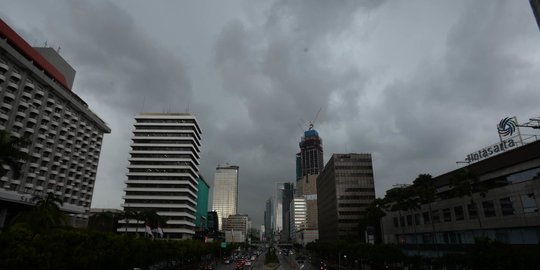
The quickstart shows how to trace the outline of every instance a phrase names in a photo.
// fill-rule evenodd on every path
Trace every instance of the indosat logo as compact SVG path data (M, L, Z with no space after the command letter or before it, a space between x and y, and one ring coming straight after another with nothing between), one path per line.
M474 152L468 155L465 160L469 163L481 160L500 153L510 149L518 146L520 141L515 141L514 138L519 137L519 133L517 121L516 117L506 117L500 121L497 127L500 139L500 143L495 144L484 148L476 152Z
M503 138L512 136L515 132L517 128L517 121L515 117L510 118L506 117L507 118L502 119L497 126L497 129L500 137Z

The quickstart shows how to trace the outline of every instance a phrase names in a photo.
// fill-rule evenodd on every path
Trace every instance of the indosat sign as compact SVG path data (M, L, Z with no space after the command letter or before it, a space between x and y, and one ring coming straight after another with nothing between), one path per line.
M500 139L500 143L495 144L484 148L475 152L468 154L465 160L468 163L476 162L485 159L503 152L508 150L523 145L516 117L510 118L505 118L501 120L497 126L498 131Z

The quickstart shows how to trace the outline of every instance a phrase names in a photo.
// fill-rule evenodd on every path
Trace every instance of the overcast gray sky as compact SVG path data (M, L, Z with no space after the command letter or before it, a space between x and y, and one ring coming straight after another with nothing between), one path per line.
M503 117L516 116L521 123L540 115L540 33L534 19L528 0L477 0L337 1L316 0L158 1L0 0L0 16L32 45L61 47L60 53L77 71L73 90L111 127L112 133L105 136L93 198L92 207L121 208L123 190L134 114L144 111L190 111L197 116L203 131L201 171L212 187L215 167L223 161L240 166L239 211L251 215L255 227L262 223L265 200L271 196L276 182L295 182L295 155L302 132L298 122L313 120L318 110L322 109L315 126L324 142L325 163L333 153L368 152L373 154L376 191L380 197L395 183L410 183L419 173L429 173L435 176L457 168L456 161L464 159L467 154L498 141L496 125ZM522 133L535 134L532 129Z

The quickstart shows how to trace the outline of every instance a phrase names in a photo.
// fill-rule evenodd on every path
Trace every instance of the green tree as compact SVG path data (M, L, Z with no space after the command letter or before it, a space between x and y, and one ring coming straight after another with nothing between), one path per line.
M485 197L488 190L484 183L481 183L478 176L473 172L467 168L463 168L457 172L450 180L451 194L456 197L469 197L471 205L474 207L477 214L480 229L483 228L482 224L478 205L474 198L474 194L477 193L482 197Z
M387 191L384 199L385 207L391 211L398 211L399 219L401 223L402 219L402 212L405 211L410 212L410 210L418 209L420 205L420 202L415 190L412 186L408 186L404 187L399 187L391 189ZM405 224L400 224L401 229L404 233L403 226Z
M12 137L9 131L4 130L0 130L0 177L4 176L9 172L4 167L4 165L8 166L11 170L13 174L13 178L16 179L20 178L21 166L28 158L28 155L20 150L28 145L28 140L21 138Z
M27 223L34 233L34 237L50 230L51 228L65 225L67 221L67 215L59 209L63 202L51 192L42 197L36 195L32 201L35 202L35 206L29 211L22 212L13 219L13 224L20 223Z
M428 205L429 214L431 217L432 211L432 204L436 198L436 191L437 189L433 180L432 176L429 174L420 174L413 182L413 187L418 197L420 203ZM435 223L431 219L431 240L434 246L436 254L438 255L438 250L435 235L436 230L435 229Z
M376 242L379 242L381 234L381 218L385 216L386 214L384 210L385 204L384 199L376 198L373 202L369 204L365 211L364 218L360 222L360 229L363 231L367 230L368 227L371 226L375 229ZM364 239L365 243L369 239Z

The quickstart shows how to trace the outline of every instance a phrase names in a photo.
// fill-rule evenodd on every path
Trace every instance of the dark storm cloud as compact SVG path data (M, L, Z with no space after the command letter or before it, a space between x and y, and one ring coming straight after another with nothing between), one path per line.
M241 100L246 112L247 122L233 123L232 128L222 133L224 143L230 146L232 152L224 152L222 157L240 166L241 175L240 186L240 211L246 211L259 223L262 216L261 210L264 205L264 199L273 194L276 182L294 182L295 172L295 153L299 151L298 144L303 131L298 126L299 121L312 121L319 108L323 108L321 115L317 120L317 124L323 123L327 117L331 95L337 95L344 99L344 112L349 111L356 112L354 103L362 93L367 77L355 68L340 70L325 66L324 57L332 39L351 23L356 13L365 6L374 7L373 2L347 1L337 4L324 1L312 2L292 1L278 1L270 9L266 19L260 28L251 26L237 20L226 25L216 43L215 62L222 80L225 91ZM351 117L351 113L343 113L343 117ZM245 134L238 138L239 131ZM255 199L259 204L252 204Z
M49 26L59 33L57 38L61 40L66 52L73 62L78 63L78 72L86 74L80 77L79 86L85 95L95 95L101 97L100 101L122 108L131 113L147 110L161 111L187 107L191 96L191 83L183 64L175 53L165 49L159 40L152 39L142 31L132 17L113 3L107 2L67 1L65 7L66 21L51 21Z
M463 160L466 154L489 144L497 142L495 124L503 117L535 111L534 102L528 99L532 89L540 81L534 76L530 76L531 69L537 70L523 52L515 51L517 44L528 38L529 32L522 30L527 18L518 15L520 10L509 2L500 1L496 4L488 5L484 3L468 3L458 21L447 35L446 52L441 59L427 59L426 63L418 69L415 76L404 82L395 82L385 89L384 115L392 119L396 138L395 147L378 147L374 150L380 153L382 164L378 177L386 183L379 183L379 190L385 190L393 183L410 183L417 174L424 172L436 175L458 167L453 161ZM382 169L392 167L392 171Z
M145 2L61 1L55 5L22 1L4 4L1 13L31 42L39 44L46 40L62 47L61 53L76 70L75 91L111 126L113 133L105 136L92 207L119 207L123 193L133 115L141 111L183 111L188 107L196 114L203 131L201 171L211 185L216 165L225 161L240 166L240 211L249 214L255 227L261 224L265 200L274 193L275 183L295 181L295 157L302 132L298 122L313 120L318 110L323 107L315 125L323 139L326 161L332 153L355 152L373 152L377 195L381 196L394 183L409 183L420 173L439 174L458 167L455 161L461 160L469 153L498 140L494 125L502 118L515 115L522 121L537 116L540 94L535 86L540 85L540 35L527 1L356 1L239 1L229 5L217 0L212 7L220 12L208 13L205 3L164 4L158 8ZM179 9L188 16L178 16Z

